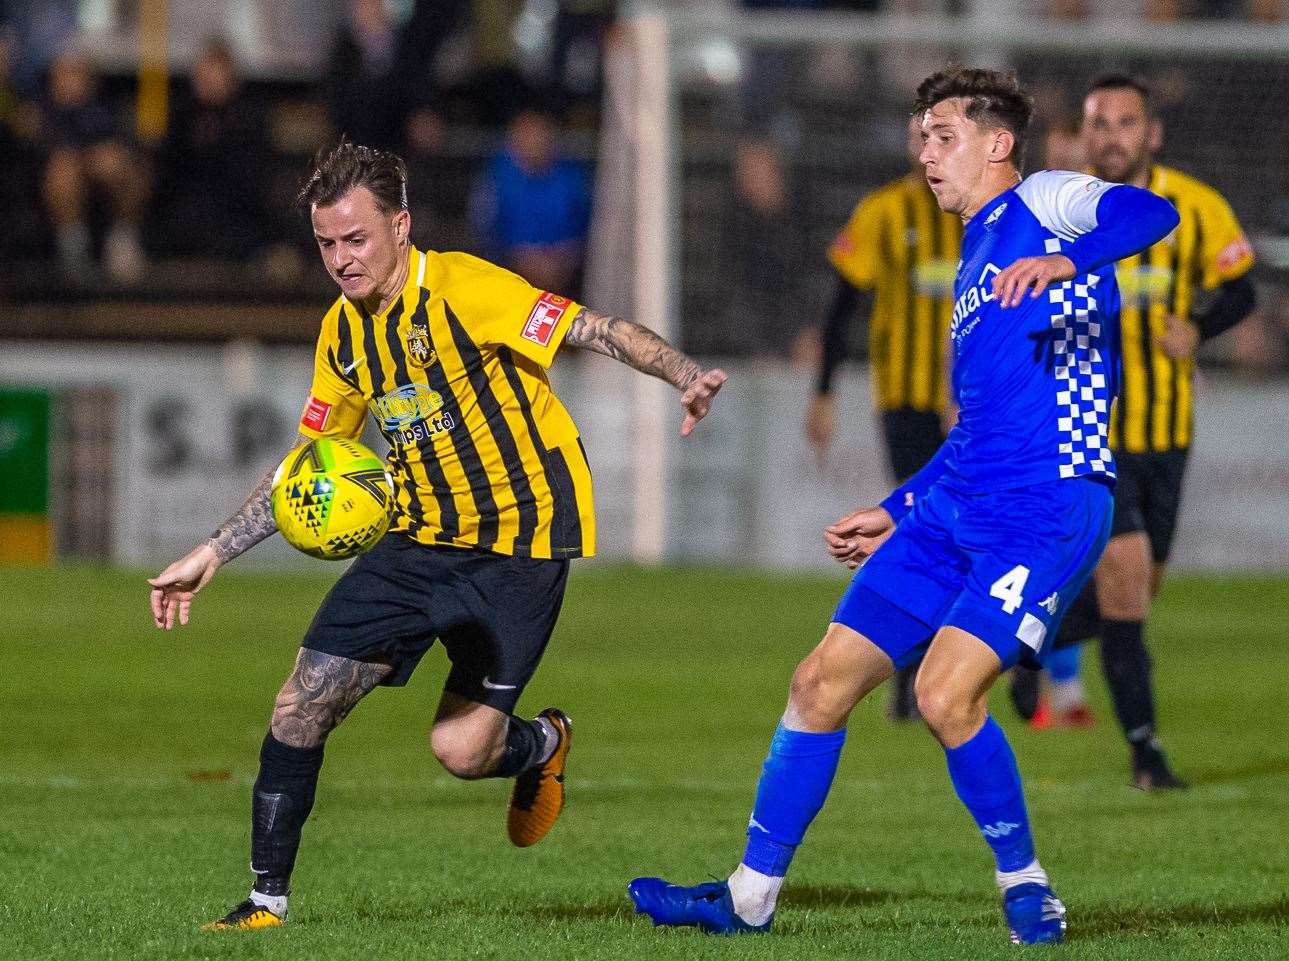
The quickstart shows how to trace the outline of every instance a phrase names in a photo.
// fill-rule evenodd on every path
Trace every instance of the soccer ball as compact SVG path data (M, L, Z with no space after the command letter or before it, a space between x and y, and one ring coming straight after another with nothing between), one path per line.
M276 524L286 541L300 551L325 561L351 558L371 548L388 531L393 505L392 484L380 458L365 446L349 439L321 439L309 441L292 450L277 468L272 482L271 503Z

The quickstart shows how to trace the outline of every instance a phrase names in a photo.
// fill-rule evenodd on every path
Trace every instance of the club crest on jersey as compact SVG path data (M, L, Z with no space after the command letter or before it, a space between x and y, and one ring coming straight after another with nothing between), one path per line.
M427 324L412 324L406 339L409 361L413 366L423 369L434 363L437 358L436 352L431 345L431 340Z

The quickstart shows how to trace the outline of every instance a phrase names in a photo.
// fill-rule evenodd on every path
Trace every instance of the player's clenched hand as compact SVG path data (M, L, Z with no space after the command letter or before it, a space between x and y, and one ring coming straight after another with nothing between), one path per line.
M828 454L835 432L835 402L831 394L816 394L811 397L806 413L804 426L806 438L814 452L819 467L825 466Z
M187 625L193 596L210 581L221 564L213 548L204 543L148 581L152 588L150 600L155 626L169 631L174 625L177 616L180 625Z
M993 279L992 294L1003 308L1015 307L1023 301L1026 290L1030 290L1030 298L1037 298L1049 285L1072 279L1076 276L1076 269L1072 259L1060 254L1021 258L997 274Z
M1185 318L1169 314L1165 319L1166 326L1163 333L1154 338L1169 359L1177 360L1192 357L1200 342L1200 332L1196 324Z
M682 394L681 402L687 413L681 425L681 436L688 436L700 420L709 413L712 401L727 379L727 374L718 368L700 374Z
M870 507L857 510L825 528L824 537L829 553L837 560L854 569L881 546L894 530L895 523L888 511L881 507Z

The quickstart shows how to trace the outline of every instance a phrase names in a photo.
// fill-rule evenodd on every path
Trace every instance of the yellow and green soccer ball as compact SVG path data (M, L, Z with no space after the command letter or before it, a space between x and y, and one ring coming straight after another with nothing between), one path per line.
M388 531L393 507L392 485L380 458L368 448L352 440L322 438L300 445L288 454L274 473L270 502L279 531L294 548L324 561L351 558L368 550Z

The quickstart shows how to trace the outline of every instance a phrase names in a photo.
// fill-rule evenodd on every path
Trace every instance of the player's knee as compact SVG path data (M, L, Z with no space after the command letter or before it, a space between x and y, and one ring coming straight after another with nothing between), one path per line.
M1152 570L1144 538L1134 535L1111 539L1096 572L1097 594L1102 617L1113 620L1142 620L1148 613L1152 584Z
M324 743L334 724L326 722L331 712L304 709L300 705L279 703L275 707L270 724L270 730L275 740L287 746L303 749L316 747Z
M790 707L805 721L811 725L811 730L820 723L830 729L838 723L843 723L852 705L840 703L833 681L820 657L811 654L799 664L793 675L790 688Z
M937 739L946 746L955 746L965 742L978 727L982 719L983 709L976 701L950 686L930 680L924 681L920 675L915 684L915 694L920 715Z
M472 780L488 777L496 766L496 753L487 745L481 745L462 737L458 733L440 726L432 730L430 737L431 747L436 758L448 773L461 779Z

